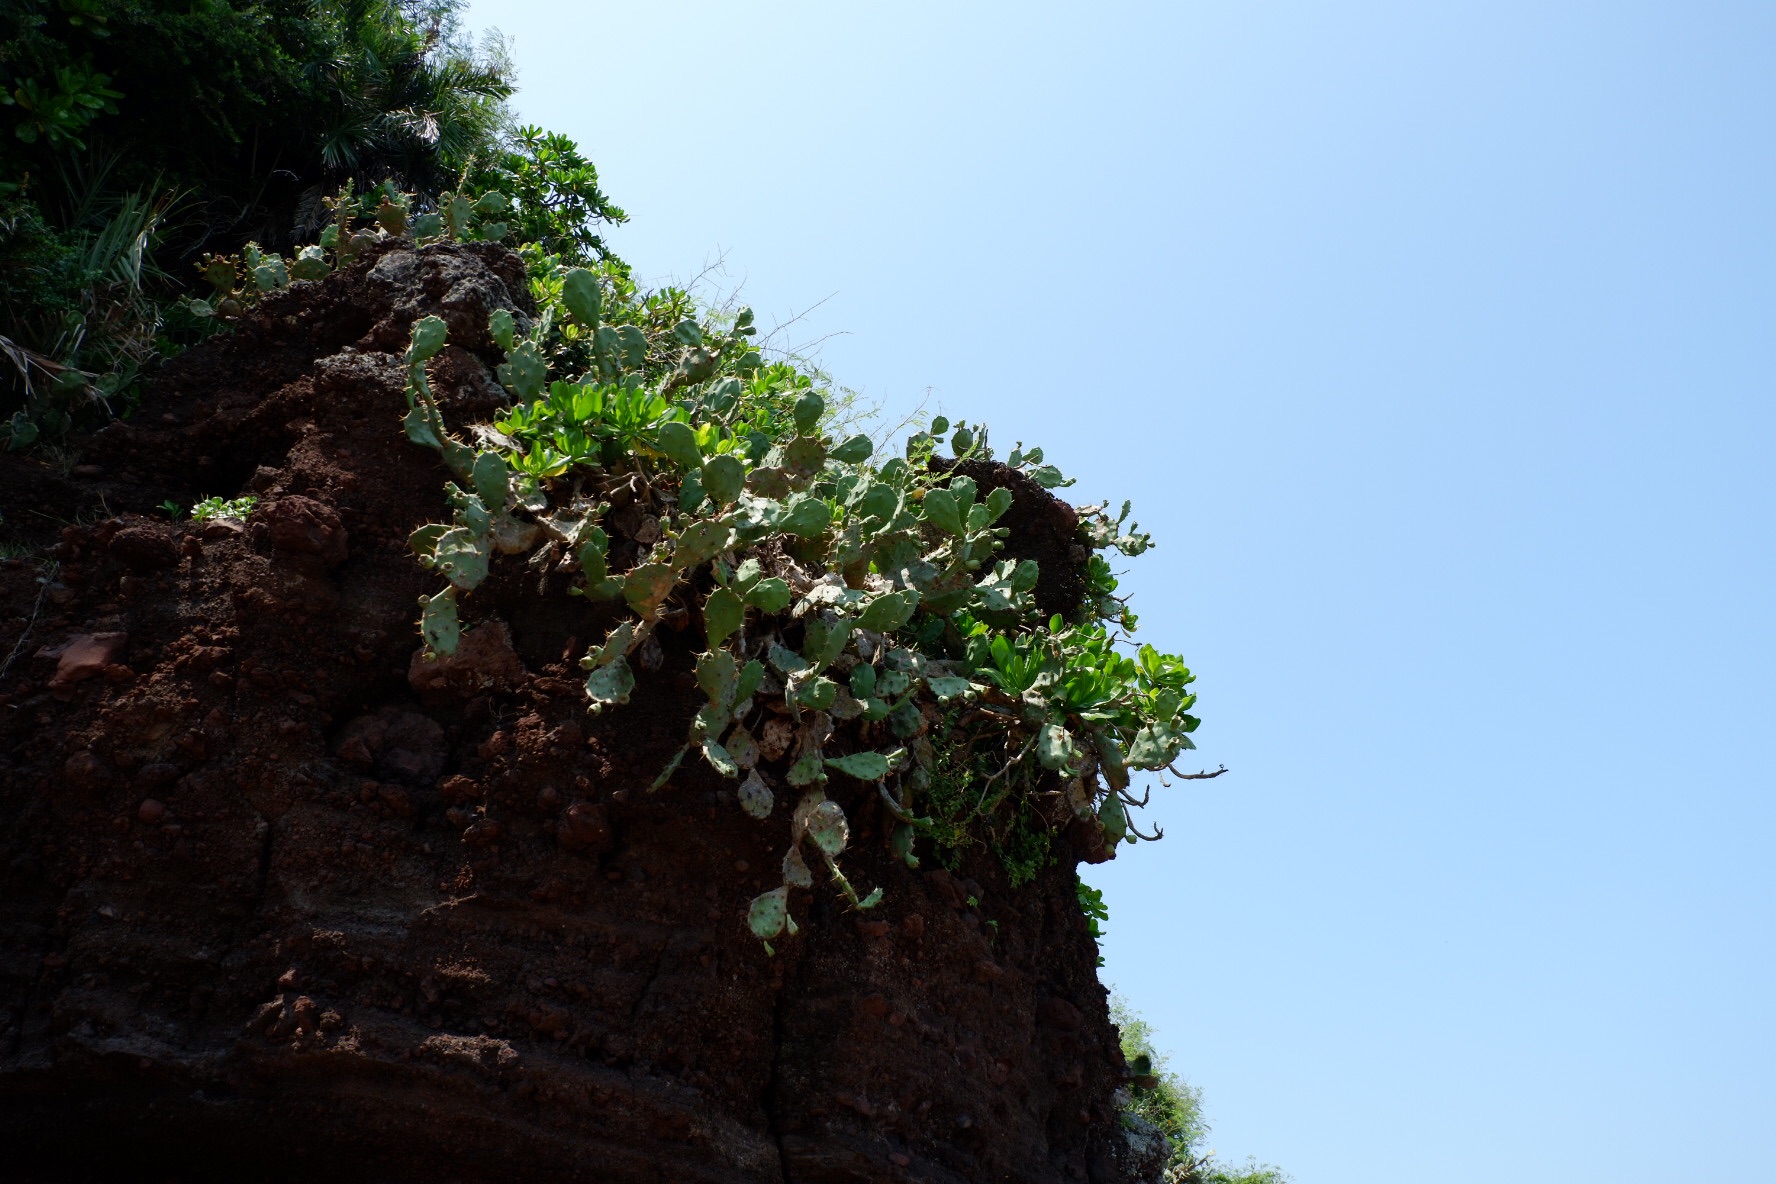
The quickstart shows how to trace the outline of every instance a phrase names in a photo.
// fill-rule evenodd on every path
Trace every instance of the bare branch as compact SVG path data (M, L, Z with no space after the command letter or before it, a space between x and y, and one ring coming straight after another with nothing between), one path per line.
M1132 818L1127 821L1128 830L1142 841L1156 842L1163 838L1163 830L1156 824L1152 836L1143 834L1139 831Z

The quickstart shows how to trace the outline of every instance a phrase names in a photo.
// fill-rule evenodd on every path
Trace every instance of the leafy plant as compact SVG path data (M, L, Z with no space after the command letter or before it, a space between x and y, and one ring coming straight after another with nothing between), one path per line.
M50 146L60 148L85 148L80 134L98 115L118 113L114 101L124 96L108 87L111 77L96 70L89 56L77 62L56 66L51 77L45 79L25 78L9 93L0 91L0 106L17 106L23 115L15 127L15 134L20 141L30 144L42 139Z
M870 785L895 821L887 843L913 866L920 833L951 849L980 831L1019 882L1047 861L1050 829L1077 818L1097 827L1108 845L1148 837L1129 824L1131 770L1163 770L1191 745L1191 674L1180 660L1144 646L1131 654L1089 602L1079 621L1040 617L1031 599L1038 567L997 557L1014 494L953 471L956 461L990 458L985 427L937 420L908 439L902 455L879 459L868 436L829 437L825 395L792 366L766 366L753 345L749 309L725 325L695 316L678 294L639 296L624 276L528 255L539 313L522 336L511 313L495 312L489 332L508 352L498 372L515 405L470 445L449 432L431 394L425 363L444 346L445 324L435 316L416 323L408 356L408 438L436 450L455 479L447 490L454 517L415 532L413 548L449 585L423 602L420 630L434 652L451 652L460 634L458 611L503 554L580 572L577 595L625 604L630 616L582 659L590 710L620 709L638 681L630 659L665 619L701 621L705 643L695 674L707 700L653 788L663 788L688 756L739 783L738 801L751 816L772 817L781 792L792 798L782 884L755 900L748 923L766 945L795 929L792 890L810 887L815 864L854 908L872 908L882 892L858 893L840 866L851 837L843 808L824 791L833 774ZM1118 519L1088 507L1086 540L1133 555L1151 545L1145 534L1123 532ZM1020 446L1013 459L1053 487L1065 480ZM1060 810L1038 804L1045 786Z
M189 515L193 521L202 522L218 519L245 520L260 499L252 495L243 495L234 499L227 499L217 496L202 499L192 506ZM176 520L185 513L179 503L169 499L159 504L158 508Z
M1095 943L1100 943L1107 935L1108 910L1101 891L1090 887L1081 879L1076 879L1076 898L1087 921L1089 933ZM1097 957L1097 965L1100 969L1105 965L1101 952Z
M192 507L191 516L194 521L205 522L215 519L230 519L241 520L247 518L259 499L251 495L244 495L231 500L224 499L219 496L214 496L201 500Z
M1125 1115L1157 1129L1170 1143L1171 1151L1164 1171L1165 1184L1289 1184L1290 1177L1277 1168L1251 1161L1239 1168L1215 1162L1216 1151L1204 1147L1210 1128L1203 1111L1202 1092L1166 1069L1166 1058L1155 1049L1151 1025L1131 1010L1121 996L1113 993L1110 1000L1110 1017L1119 1029L1122 1052L1129 1069L1129 1102Z
M578 265L613 259L595 228L600 223L623 223L628 216L600 190L597 170L569 137L526 124L512 132L505 148L492 162L476 171L471 180L475 188L504 195L512 204L514 231L518 241L534 244L542 253Z

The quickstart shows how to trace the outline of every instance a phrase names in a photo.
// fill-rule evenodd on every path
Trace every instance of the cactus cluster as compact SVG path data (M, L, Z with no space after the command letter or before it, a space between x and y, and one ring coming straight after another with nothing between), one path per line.
M413 216L414 195L399 191L388 181L360 196L348 180L337 195L324 200L332 216L314 244L300 247L291 259L265 252L256 242L247 243L238 256L205 254L196 267L213 294L208 298L194 298L186 302L187 310L200 318L234 319L265 294L287 288L291 282L318 280L347 265L382 238L411 238L418 246L439 241L498 241L509 231L506 223L486 220L507 210L507 199L500 193L488 193L477 199L447 193L440 196L439 209Z
M795 929L791 890L812 887L812 862L854 908L873 908L882 892L858 893L840 866L850 835L845 811L824 792L833 773L870 785L896 822L886 839L893 853L916 867L921 801L938 758L931 725L940 717L966 716L970 752L989 762L976 808L984 816L1007 797L1058 788L1075 816L1096 822L1106 842L1133 841L1131 771L1166 769L1191 743L1192 676L1179 659L1144 646L1131 654L1117 628L1133 626L1108 577L1096 574L1083 620L1041 619L1032 601L1038 566L998 557L1013 496L931 462L945 434L956 461L988 456L986 428L937 420L908 440L903 454L879 460L867 435L829 436L827 402L805 374L760 359L748 309L723 326L658 316L664 306L624 299L607 274L534 265L540 312L522 335L511 312L494 312L488 331L508 356L497 372L515 404L470 447L447 431L427 383L426 362L444 346L444 322L433 316L417 322L408 354L408 438L438 451L450 473L451 522L423 526L411 539L420 560L449 582L422 603L420 630L432 652L451 653L459 637L458 602L485 579L496 555L528 554L535 568L575 571L578 596L624 603L631 614L582 657L589 711L620 709L637 685L633 658L665 621L701 622L704 642L695 677L707 700L652 789L661 790L688 757L734 781L741 810L763 820L792 798L782 884L753 900L747 924L766 945ZM1151 540L1123 529L1119 519L1088 507L1087 542L1136 554ZM620 560L612 550L613 496L646 509L646 529L628 529ZM1017 449L1010 460L1047 487L1064 483L1038 450ZM552 379L566 342L579 342L584 373Z

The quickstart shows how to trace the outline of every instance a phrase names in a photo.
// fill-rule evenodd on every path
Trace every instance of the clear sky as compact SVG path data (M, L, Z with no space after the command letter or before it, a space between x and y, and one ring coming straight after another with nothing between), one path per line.
M1621 1184L1776 1180L1776 876L1773 872L1773 348L1776 344L1776 4L1698 0L1001 4L586 3L476 0L469 21L512 36L523 117L577 138L633 221L610 237L644 278L689 278L718 255L767 325L830 296L796 329L838 379L901 411L918 404L991 423L995 443L1035 442L1079 481L1075 500L1129 499L1160 547L1128 565L1146 641L1184 654L1200 675L1200 761L1230 775L1155 793L1164 839L1087 873L1111 904L1106 970L1205 1094L1222 1156L1260 1155L1307 1184Z

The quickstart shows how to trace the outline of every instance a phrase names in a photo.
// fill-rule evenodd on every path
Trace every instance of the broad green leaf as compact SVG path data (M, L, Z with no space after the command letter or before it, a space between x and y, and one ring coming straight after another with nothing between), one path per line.
M826 758L827 767L835 768L859 780L866 781L881 781L890 772L890 763L888 757L880 752L867 751L836 758Z
M672 330L672 336L683 345L694 347L702 344L703 336L700 325L694 320L687 319L679 322Z
M746 777L737 791L739 802L745 812L755 819L767 818L774 808L774 795L758 771L754 769Z
M804 481L820 472L826 461L826 448L819 438L804 436L795 438L786 447L784 453L784 467L791 475Z
M1013 503L1014 497L1010 489L1005 487L1001 487L993 490L983 503L988 511L988 523L995 522L1009 510Z
M702 519L691 523L678 537L674 557L677 566L683 569L692 569L713 558L733 546L737 540L732 526L723 519Z
M709 596L704 605L704 613L709 645L712 649L719 647L740 628L744 620L744 602L727 588L716 588Z
M745 483L745 470L742 461L732 454L721 454L711 458L702 465L702 484L705 493L720 506L728 506L736 501Z
M788 497L792 491L792 486L789 473L783 468L766 466L754 468L746 475L745 487L761 497L780 500Z
M783 931L788 917L788 886L780 886L753 898L748 911L748 924L753 934L762 940L778 937Z
M802 752L788 772L787 779L792 786L802 788L825 781L826 777L821 751L816 747L809 747Z
M798 842L789 849L782 861L782 872L784 883L790 886L807 888L812 886L812 877L804 859Z
M1093 739L1099 754L1101 767L1106 780L1113 789L1126 789L1129 784L1129 776L1121 745L1116 738L1101 730L1094 730Z
M905 672L897 670L887 670L879 674L875 693L880 696L890 698L897 697L907 691L911 684L909 677Z
M460 637L460 627L457 614L456 587L450 585L432 597L421 598L422 614L420 625L426 646L433 653L448 656L455 653Z
M418 528L409 535L409 545L423 561L429 560L435 550L436 544L448 528L445 524L431 523Z
M940 701L946 701L961 696L966 696L972 688L967 678L948 676L935 676L926 678L926 684Z
M507 360L496 367L496 375L503 386L519 401L527 403L540 396L547 376L547 365L534 343L527 340L519 343L508 355Z
M443 574L456 586L470 592L486 578L491 554L491 539L487 533L476 533L462 527L454 527L440 536L433 550L431 566Z
M626 600L634 611L645 619L650 618L669 594L677 581L677 569L665 564L652 563L639 566L629 572L624 579L623 592Z
M1036 752L1039 760L1044 767L1053 770L1059 770L1071 763L1076 754L1073 737L1063 726L1049 722L1038 734Z
M717 650L699 656L696 667L696 676L698 684L713 704L725 709L733 704L738 675L737 663L733 655L724 650Z
M608 537L601 527L593 527L582 532L583 539L576 551L576 556L589 585L596 585L603 582L607 575L607 557Z
M1105 837L1110 844L1114 845L1122 840L1127 832L1127 814L1120 797L1112 790L1098 813L1099 821L1103 826Z
M320 246L307 246L302 248L289 270L290 277L296 280L317 280L325 278L331 271Z
M497 514L504 510L508 493L508 469L504 460L497 452L483 451L477 455L471 471L471 480L478 495L491 513Z
M886 633L899 629L911 619L919 600L919 593L914 589L906 589L899 592L886 594L878 597L867 605L857 621L859 627L876 632Z
M955 496L948 489L934 489L927 491L922 502L924 516L926 520L939 528L952 534L961 535L963 531L963 522L958 510Z
M757 741L744 726L736 726L730 733L726 741L726 747L736 764L743 769L751 769L757 764L760 754Z
M801 537L812 538L822 533L830 522L831 514L830 507L821 498L805 495L796 495L786 506L787 512L779 524L781 529Z
M868 436L857 433L832 449L829 454L833 460L845 463L859 463L867 459L873 451L873 444Z
M825 409L825 401L819 393L809 392L798 399L793 408L793 416L798 432L805 435L813 431Z
M598 647L589 649L579 662L582 669L593 670L610 665L625 655L633 639L634 625L633 621L625 620L613 629Z
M712 738L705 738L702 744L702 750L707 761L723 776L729 778L739 778L741 774L740 768L725 748Z
M877 672L874 666L860 662L851 672L850 685L853 695L862 700L866 700L874 694L877 683Z
M622 365L631 370L638 371L645 367L647 352L647 339L643 330L637 325L626 324L619 327L618 332Z
M849 838L848 819L838 803L829 800L820 802L810 813L805 825L807 834L821 850L830 856L837 856L844 850Z
M576 267L567 272L563 280L563 301L574 318L588 330L594 330L598 327L601 304L601 292L595 275L587 269Z
M733 700L736 706L743 703L755 693L760 684L765 672L765 666L756 659L748 661L740 670L735 687Z
M899 505L900 494L893 486L879 482L869 486L857 505L857 512L861 517L887 520L894 515Z
M410 409L403 418L403 426L408 437L414 443L437 449L442 449L442 439L434 423L429 406L421 403Z
M660 425L655 434L656 448L678 465L680 469L688 472L698 469L704 462L697 445L694 430L686 423L679 421L669 421Z
M1125 759L1129 766L1146 769L1160 769L1174 761L1184 749L1185 739L1163 726L1149 723L1139 731L1130 746Z
M836 624L821 617L813 616L806 621L803 653L814 669L824 669L839 658L850 636L850 624L841 619Z
M726 704L719 704L712 702L703 706L695 713L690 731L693 742L700 743L705 739L719 736L727 730L732 720L731 712Z
M625 658L618 659L593 671L586 681L585 689L594 713L608 706L626 704L635 686L634 674Z
M792 675L808 669L808 663L801 655L779 644L774 644L769 647L767 658L771 665L784 675Z
M796 699L799 704L821 712L832 706L837 696L837 684L823 676L818 676L801 684L796 694Z
M917 734L923 722L922 716L917 706L912 701L902 703L891 712L888 718L890 728L896 736L902 739L909 739Z
M781 612L788 607L791 597L787 582L777 576L759 581L745 596L746 603L766 614L773 614Z
M489 329L490 335L501 350L509 352L514 346L516 339L516 325L511 310L501 308L495 310L490 316Z

